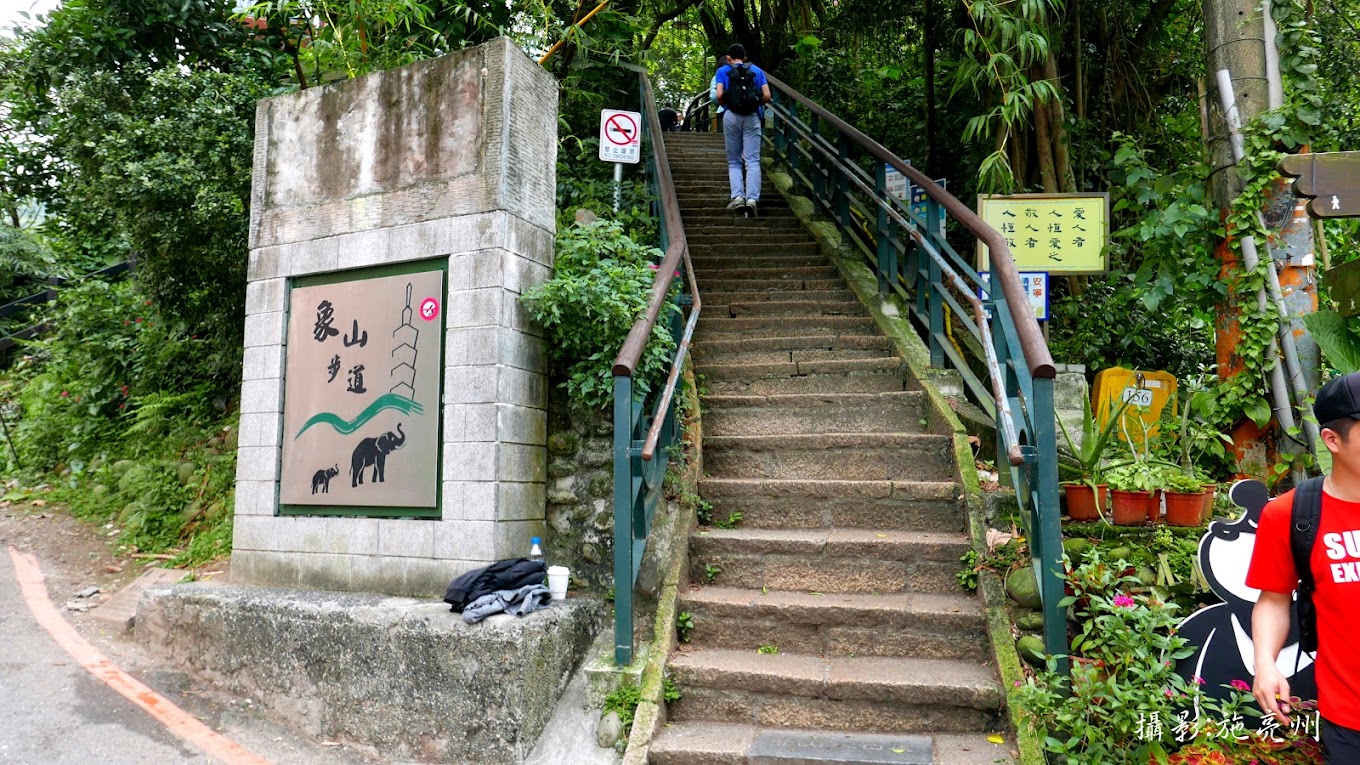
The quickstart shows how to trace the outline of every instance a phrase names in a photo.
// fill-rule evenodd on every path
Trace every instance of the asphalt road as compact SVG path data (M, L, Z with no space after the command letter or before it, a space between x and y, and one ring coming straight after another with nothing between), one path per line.
M210 759L166 730L158 721L82 669L34 620L23 600L10 558L0 547L0 764L67 765L140 765L144 763L211 763Z

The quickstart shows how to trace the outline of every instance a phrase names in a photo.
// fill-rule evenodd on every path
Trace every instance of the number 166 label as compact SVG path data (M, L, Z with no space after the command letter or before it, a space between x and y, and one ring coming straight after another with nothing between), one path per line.
M1143 388L1127 387L1122 390L1122 401L1133 407L1140 408L1146 408L1151 407L1153 400L1153 392L1149 389Z

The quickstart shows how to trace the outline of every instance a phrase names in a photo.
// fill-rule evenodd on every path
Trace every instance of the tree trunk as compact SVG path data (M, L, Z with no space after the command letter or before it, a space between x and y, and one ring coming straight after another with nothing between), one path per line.
M1074 65L1074 86L1076 118L1083 121L1086 117L1086 88L1084 72L1084 61L1082 20L1080 4L1076 3L1074 7L1074 31L1075 43L1073 51Z
M923 32L923 42L925 61L924 83L925 95L926 169L930 178L939 178L942 173L936 138L938 122L935 88L937 33L935 18L934 0L925 0Z
M1050 111L1046 103L1036 102L1032 107L1035 146L1041 185L1045 193L1058 193L1058 187L1056 178L1050 121ZM1039 76L1037 69L1031 76Z
M1061 95L1045 106L1050 110L1050 129L1056 181L1061 192L1072 193L1077 191L1076 184L1070 161L1069 140L1065 125L1065 112L1062 96ZM1045 76L1059 93L1063 91L1056 61L1051 49L1045 63Z

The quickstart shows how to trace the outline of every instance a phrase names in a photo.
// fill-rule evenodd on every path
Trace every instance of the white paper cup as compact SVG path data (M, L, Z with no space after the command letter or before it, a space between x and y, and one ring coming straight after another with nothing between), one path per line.
M547 569L548 581L548 587L553 600L564 600L567 594L569 575L569 568L562 566L551 566Z

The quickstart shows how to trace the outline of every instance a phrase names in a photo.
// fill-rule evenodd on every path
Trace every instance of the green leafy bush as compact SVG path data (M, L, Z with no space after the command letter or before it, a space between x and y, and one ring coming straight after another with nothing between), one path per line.
M214 398L225 410L225 392L234 386L236 375L217 372L231 365L215 356L206 342L185 333L179 321L165 320L131 280L115 283L89 280L62 291L47 319L55 331L30 345L15 371L21 415L13 434L24 468L46 470L65 464L121 454L125 440L128 454L143 452L156 445L144 439L125 439L126 430L134 428L140 436L168 436L170 429L181 426L204 427L216 414L213 409Z
M645 314L656 273L654 261L662 254L655 248L643 246L627 236L619 222L602 220L587 224L576 224L558 233L554 278L526 293L522 299L531 316L547 330L550 357L565 372L567 392L573 405L597 410L606 408L613 399L613 363L635 321ZM670 318L677 309L670 300L656 322L634 378L634 396L640 401L667 375L676 345L669 331Z

